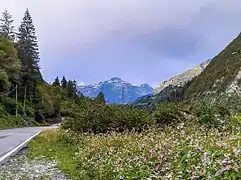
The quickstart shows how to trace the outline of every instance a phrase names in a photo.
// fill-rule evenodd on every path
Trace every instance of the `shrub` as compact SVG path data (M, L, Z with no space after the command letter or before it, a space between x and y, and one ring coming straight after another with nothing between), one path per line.
M74 107L71 111L71 115L64 123L63 121L63 126L65 129L69 128L75 131L80 132L88 132L101 133L105 133L109 131L118 131L131 130L136 129L134 130L140 131L147 126L154 125L154 120L147 111L143 110L136 109L125 106L110 105L98 104L100 103L95 104L95 103L90 101L86 101L79 104L78 108Z
M27 126L26 125L24 121L23 118L19 117L10 116L8 115L9 116L4 116L0 117L0 129L14 128L21 127Z
M240 134L240 130L234 132L228 131L218 131L212 127L206 134L201 127L183 125L181 129L174 127L167 127L161 131L154 128L140 133L134 132L128 132L118 133L114 132L105 134L81 133L77 134L70 131L59 131L54 130L45 132L35 139L30 145L30 153L33 155L44 156L52 159L54 157L58 162L57 166L69 175L69 179L91 179L96 180L103 179L105 180L114 179L191 179L195 180L202 179L241 179L241 152L240 147L241 141Z
M7 114L6 113L4 106L0 104L0 117L1 117Z
M185 117L183 109L177 104L175 103L163 103L165 104L160 104L157 108L154 114L154 117L156 121L159 125L160 126L172 125L176 125L177 123L186 121L186 117Z
M3 105L6 112L7 113L11 115L15 115L16 111L16 103L15 99L11 98L5 98L3 101ZM26 112L27 116L32 117L34 117L34 111L30 106L26 105ZM18 102L18 112L20 115L24 115L24 107L22 103Z
M211 127L216 127L221 124L221 122L219 118L224 116L227 113L223 111L223 115L222 113L221 115L219 110L222 110L214 106L210 103L202 101L202 102L199 103L195 105L194 110L194 114L196 115L198 119L198 123L202 124L200 125L205 125L205 126L210 128Z

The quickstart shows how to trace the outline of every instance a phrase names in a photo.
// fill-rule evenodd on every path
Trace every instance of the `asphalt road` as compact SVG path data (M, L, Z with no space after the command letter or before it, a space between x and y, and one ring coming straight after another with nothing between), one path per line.
M0 158L2 157L12 150L17 147L24 142L30 138L37 133L38 133L47 129L52 128L57 128L52 126L51 126L49 127L34 127L18 128L14 129L0 130Z

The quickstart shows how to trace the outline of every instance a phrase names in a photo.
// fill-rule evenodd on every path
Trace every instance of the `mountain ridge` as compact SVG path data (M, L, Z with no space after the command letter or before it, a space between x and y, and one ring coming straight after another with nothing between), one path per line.
M156 88L155 88L153 93L151 94L146 95L137 99L137 101L133 103L135 105L133 106L142 107L146 107L151 106L154 104L163 103L161 102L171 101L172 99L181 100L183 97L182 93L183 93L185 85L191 81L192 79L196 77L210 64L211 60L209 59L190 69L170 78L169 80L164 81Z
M81 84L77 86L78 91L82 93L83 95L91 98L95 98L98 94L99 92L103 92L105 96L106 102L110 104L127 104L133 102L140 97L153 92L153 88L150 85L146 84L142 84L139 86L133 85L129 82L125 81L118 77L112 77L111 79L99 82L100 83L93 84L81 83Z
M239 101L241 92L241 34L240 34L231 42L219 53L214 57L212 61L197 78L193 79L189 86L188 85L184 93L184 99L204 99L221 104L224 104L228 106L231 105L230 100L231 97L233 104L240 103Z

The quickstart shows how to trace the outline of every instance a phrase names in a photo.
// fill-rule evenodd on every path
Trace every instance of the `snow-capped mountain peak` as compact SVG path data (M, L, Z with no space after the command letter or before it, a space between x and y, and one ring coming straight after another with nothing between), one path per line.
M131 84L129 82L125 81L120 78L116 77L114 77L110 79L96 84L91 84L86 86L80 85L82 86L78 86L78 90L83 94L88 97L95 98L98 94L99 92L103 92L105 96L107 103L110 103L125 104L133 102L140 97L144 95L150 94L153 92L153 88L147 84L144 84L139 87Z
M77 86L88 86L88 83L84 82L80 82Z

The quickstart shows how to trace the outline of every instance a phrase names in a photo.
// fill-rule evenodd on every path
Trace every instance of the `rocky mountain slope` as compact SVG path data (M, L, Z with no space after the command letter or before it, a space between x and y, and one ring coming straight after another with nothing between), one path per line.
M215 57L214 57L212 61L198 77L193 80L187 88L185 92L185 98L212 98L219 97L222 95L229 95L233 93L240 93L241 81L240 77L241 73L240 71L241 65L241 34L236 38L221 52Z
M196 99L203 99L208 100L228 108L235 111L241 111L241 100L240 102L241 96L241 34L239 34L226 48L215 57L214 57L212 61L198 77L192 80L186 88L184 92L184 98L188 100L189 99L195 100Z
M172 86L183 86L184 84L200 74L204 69L209 64L211 60L207 60L199 65L184 72L176 76L175 76L168 80L162 83L154 90L154 94L157 94L161 92L162 90L171 85Z
M134 104L138 106L142 106L146 107L149 106L163 102L173 100L171 99L181 100L183 97L183 89L185 85L195 77L197 77L208 65L211 61L212 60L207 60L199 65L184 72L167 80L162 83L155 89L153 93L142 97L137 100Z
M99 92L103 92L107 103L123 104L127 104L133 102L140 97L149 94L153 92L153 88L147 84L143 84L140 86L135 86L117 77L114 77L109 80L95 84L89 84L91 85L85 84L81 84L77 87L80 92L85 96L92 98L95 98L98 94Z
M186 82L185 85L182 85L182 81L178 81L178 77L172 78L169 82L165 82L158 87L154 94L139 99L135 104L138 106L148 106L166 101L181 100L206 100L215 103L233 110L241 110L241 34L239 34L226 48L213 58L209 64L204 69L199 75Z

